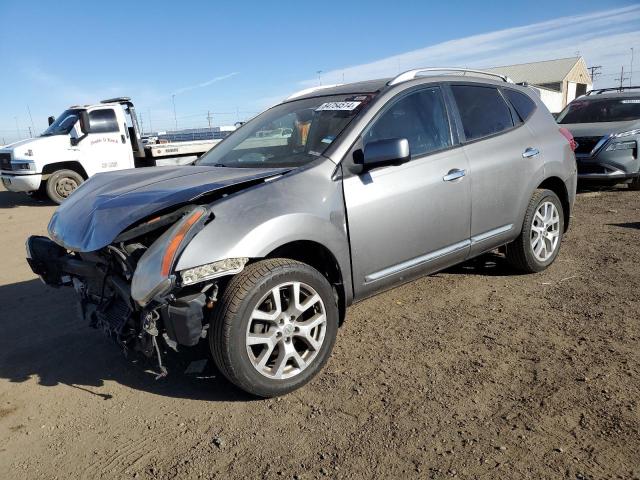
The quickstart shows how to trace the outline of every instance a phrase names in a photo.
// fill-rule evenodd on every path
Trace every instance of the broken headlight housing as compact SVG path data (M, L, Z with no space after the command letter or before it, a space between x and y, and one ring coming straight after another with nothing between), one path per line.
M183 285L190 285L207 280L227 275L239 273L242 270L249 259L246 257L241 257L239 258L230 258L192 268L187 269L180 272Z
M179 255L190 240L203 226L209 216L207 208L197 207L186 214L154 242L139 260L133 276L131 288L131 296L140 306L145 306L154 299L160 299L169 293L175 284L175 276L172 272L175 263Z

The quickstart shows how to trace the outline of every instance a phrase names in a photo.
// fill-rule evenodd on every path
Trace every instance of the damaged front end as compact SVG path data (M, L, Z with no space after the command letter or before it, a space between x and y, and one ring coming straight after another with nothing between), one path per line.
M139 352L149 358L156 357L161 377L167 373L162 360L162 344L177 351L178 345L193 346L206 336L210 313L215 306L220 278L241 271L249 258L228 259L179 272L174 271L179 255L192 238L214 217L207 207L199 205L188 205L174 211L139 222L118 235L111 244L92 252L70 251L46 237L32 236L27 241L27 257L32 270L47 284L55 287L72 286L79 296L82 315L92 327L103 330L120 344L125 352Z

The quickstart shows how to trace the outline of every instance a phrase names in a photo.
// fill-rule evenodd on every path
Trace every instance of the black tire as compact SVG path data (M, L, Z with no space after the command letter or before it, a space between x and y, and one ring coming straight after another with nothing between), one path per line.
M48 197L57 204L61 204L84 180L80 174L72 170L62 169L51 174L46 183L46 192Z
M338 327L339 312L332 287L325 277L309 265L294 260L277 258L264 260L248 265L243 271L232 278L220 298L215 308L209 331L209 343L214 362L222 374L239 388L253 395L261 397L272 397L286 394L306 384L321 370L328 360L334 345ZM326 317L326 327L323 342L313 360L298 375L285 379L276 379L265 376L255 368L247 352L246 335L251 314L258 303L272 288L289 281L300 281L312 287L320 297L324 306Z
M628 188L633 191L640 191L640 175L635 177L634 177L630 183L628 184Z
M544 189L538 189L534 193L528 205L523 222L521 233L518 238L506 246L506 259L513 267L527 273L532 273L541 272L551 265L557 256L560 250L564 231L564 211L559 198L553 191ZM553 253L547 260L542 261L535 257L531 243L532 227L534 216L541 205L548 201L554 204L559 214L559 235L557 244Z

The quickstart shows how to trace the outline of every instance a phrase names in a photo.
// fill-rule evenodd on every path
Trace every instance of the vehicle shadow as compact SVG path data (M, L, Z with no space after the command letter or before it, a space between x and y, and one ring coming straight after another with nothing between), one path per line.
M256 399L234 387L217 371L209 357L206 341L196 347L183 349L178 353L170 351L165 357L169 376L156 380L157 367L155 361L142 361L138 356L125 358L120 347L100 331L92 329L79 317L74 292L69 288L55 289L44 285L37 279L0 287L0 329L3 333L0 337L0 377L11 382L23 382L35 377L41 386L66 385L107 400L113 399L115 394L108 389L109 382L115 382L132 388L170 397L215 401L248 401ZM193 374L184 374L191 361L207 360L205 370Z
M35 197L19 192L11 192L4 190L0 187L0 208L12 208L20 206L55 206L54 203L47 199L36 199Z
M444 270L443 273L454 274L489 276L507 276L511 277L524 274L511 266L503 255L493 251L484 254Z
M640 230L640 222L625 222L621 223L614 223L608 224L606 225L613 226L624 228L636 229Z

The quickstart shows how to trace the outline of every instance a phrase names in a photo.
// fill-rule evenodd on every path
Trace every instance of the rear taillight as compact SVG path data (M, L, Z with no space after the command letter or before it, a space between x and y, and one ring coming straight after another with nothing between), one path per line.
M563 127L562 126L559 130L562 135L566 138L569 143L572 150L573 151L575 151L577 147L577 144L573 136L569 130Z

